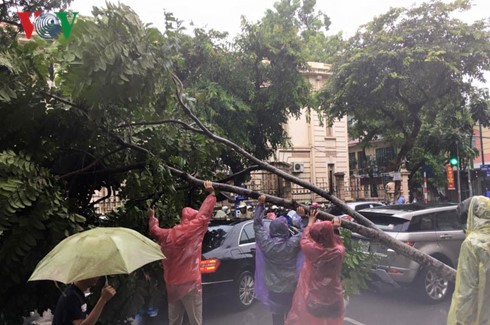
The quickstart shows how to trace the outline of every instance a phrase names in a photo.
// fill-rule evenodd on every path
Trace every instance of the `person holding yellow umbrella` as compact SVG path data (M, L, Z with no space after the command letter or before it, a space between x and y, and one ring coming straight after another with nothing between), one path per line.
M116 294L116 290L111 286L107 284L102 288L100 296L96 304L88 316L87 315L87 301L84 292L90 288L96 285L100 277L95 277L88 279L77 281L66 288L62 295L60 297L57 304L54 315L52 325L91 325L96 324L107 302Z
M119 227L109 227L105 228L97 228L77 233L66 238L54 248L39 262L28 281L51 280L64 283L69 285L59 299L54 314L53 325L91 325L96 323L100 316L105 305L116 294L116 290L106 283L101 292L100 298L91 313L87 314L87 303L85 299L84 291L95 285L101 276L117 274L128 274L148 263L161 260L165 258L158 245L148 238L131 229Z

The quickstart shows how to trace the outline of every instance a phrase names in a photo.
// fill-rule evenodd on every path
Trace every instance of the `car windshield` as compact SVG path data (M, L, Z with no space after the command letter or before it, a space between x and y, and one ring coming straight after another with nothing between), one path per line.
M368 212L362 212L362 215L371 221L379 228L384 231L389 232L404 232L408 231L410 222L411 221L401 218L394 217L390 215L376 213Z
M221 246L225 239L227 233L234 227L231 225L216 225L214 226L209 226L208 230L205 235L203 240L202 249L202 253L206 253Z

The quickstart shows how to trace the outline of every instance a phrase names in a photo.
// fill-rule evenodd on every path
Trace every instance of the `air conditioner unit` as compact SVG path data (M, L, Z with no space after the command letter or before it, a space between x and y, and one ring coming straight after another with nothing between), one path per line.
M301 163L294 162L292 168L293 166L293 173L297 173L304 172L304 165L305 164Z

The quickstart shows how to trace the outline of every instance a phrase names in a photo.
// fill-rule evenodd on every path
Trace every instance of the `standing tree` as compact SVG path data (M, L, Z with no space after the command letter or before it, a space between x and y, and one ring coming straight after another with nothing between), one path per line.
M488 124L488 108L479 106L488 98L488 90L479 89L473 81L484 81L483 72L490 70L490 34L488 21L478 21L470 25L453 17L456 11L470 9L470 1L464 0L448 4L436 0L410 9L395 8L378 17L361 28L336 59L331 80L320 96L325 113L331 120L348 115L353 120L349 131L352 138L359 138L366 144L375 139L381 137L399 149L393 168L397 169L406 157L409 161L408 168L415 172L428 162L442 156L455 147L455 133L471 134L473 125L477 120ZM445 161L438 161L442 166Z

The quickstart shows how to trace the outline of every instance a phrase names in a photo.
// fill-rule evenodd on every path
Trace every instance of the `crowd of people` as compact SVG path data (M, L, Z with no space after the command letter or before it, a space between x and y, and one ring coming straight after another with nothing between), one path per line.
M243 202L238 206L239 214L232 218L253 218L257 246L256 255L255 296L271 311L273 324L304 324L304 319L308 319L311 324L339 324L343 322L344 307L343 293L340 277L340 271L345 250L339 235L333 231L340 226L340 219L336 218L332 221L316 221L318 203L313 204L310 208L310 215L306 216L305 210L301 207L294 211L288 211L273 205L267 210L265 206L266 196L261 194L255 209ZM166 258L163 262L165 282L167 286L169 325L180 324L186 311L190 324L202 324L202 289L199 268L202 240L212 216L216 200L211 182L207 181L203 184L209 194L198 211L188 208L183 209L180 224L170 229L160 228L153 209L148 209L149 225L150 234L158 241ZM230 208L223 207L214 214L215 219L232 219ZM264 227L263 218L271 219L270 227ZM289 227L294 227L299 231L291 232Z
M298 325L302 324L335 325L343 324L345 310L341 277L341 270L345 249L337 229L341 226L341 219L336 217L330 221L317 220L319 204L310 204L308 216L302 206L295 211L282 211L275 206L266 209L266 195L261 195L254 210L246 205L239 205L241 217L253 219L256 243L255 297L272 313L272 325ZM186 206L182 211L180 224L168 229L161 228L152 208L147 211L150 235L159 243L166 259L162 261L168 301L169 325L181 325L186 312L191 325L202 325L202 283L199 269L202 241L214 212L216 200L212 183L205 180L204 189L209 193L198 211ZM448 325L471 325L490 324L490 280L490 199L482 196L475 196L461 203L458 209L462 224L467 224L467 237L461 248L455 290L448 317ZM55 313L53 324L95 324L100 316L105 305L116 293L113 287L105 286L101 292L101 297L91 313L87 314L87 304L83 291L95 284L98 279L86 279L69 286L59 300ZM223 219L230 214L224 208L217 212ZM264 224L264 218L272 219L268 228Z

